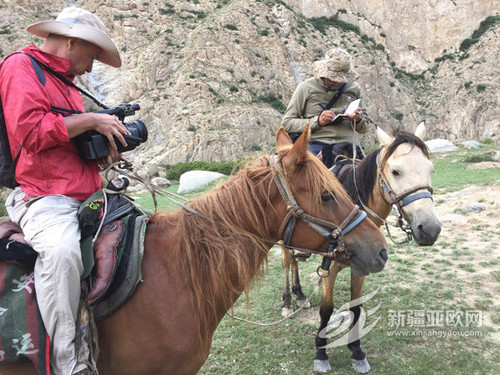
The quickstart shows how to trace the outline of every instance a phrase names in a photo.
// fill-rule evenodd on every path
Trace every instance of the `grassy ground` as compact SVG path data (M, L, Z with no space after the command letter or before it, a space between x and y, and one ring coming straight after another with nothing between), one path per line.
M363 293L376 292L375 296L362 306L368 313L380 305L379 309L367 317L365 327L374 324L374 328L362 339L362 346L372 367L371 374L500 374L500 304L498 300L500 289L500 220L499 195L500 168L491 162L473 163L493 145L477 151L461 149L454 153L432 155L436 170L433 180L435 205L439 217L451 214L464 214L463 219L456 221L443 221L443 232L434 246L422 248L415 245L389 245L389 260L383 272L368 276ZM313 374L314 340L319 321L318 310L321 298L319 292L312 296L317 279L316 269L322 260L313 255L307 262L301 263L301 278L305 294L311 297L311 309L303 310L294 318L270 327L262 327L234 320L228 316L224 318L214 335L211 354L199 374ZM281 319L281 296L284 283L279 249L275 248L269 252L268 267L263 278L257 281L251 291L249 310L243 296L233 307L236 316L259 322L273 322ZM350 351L343 345L328 349L334 373L354 374L350 361ZM337 308L349 300L349 272L345 269L339 276L334 294ZM480 201L487 207L481 214L467 214L462 211L463 204ZM466 322L466 317L479 316L480 325L475 321ZM171 207L161 198L159 206ZM138 201L147 205L147 197L143 196ZM332 336L330 342L341 336L345 331L338 336Z
M415 245L389 245L389 260L383 272L368 276L364 289L364 295L376 291L374 297L362 306L369 315L364 327L374 324L374 328L362 338L362 346L372 367L371 374L500 374L500 304L498 297L500 290L500 167L487 164L485 169L478 168L479 163L468 163L493 145L477 151L464 150L432 156L436 171L433 179L435 207L439 217L451 214L462 214L463 218L457 221L443 221L443 231L434 246L422 248ZM311 297L311 308L300 312L295 318L270 327L260 327L225 317L215 332L210 356L199 373L204 375L243 374L314 374L312 363L315 353L314 340L319 321L320 293L312 294L318 278L315 271L322 260L314 254L307 262L301 263L301 279L305 294ZM234 306L234 315L260 322L273 322L281 319L281 297L284 284L279 249L274 248L269 252L268 267L263 276L251 289L249 310L244 297L240 298ZM350 362L350 351L343 345L328 349L334 373L354 374ZM339 274L334 297L337 308L349 300L349 272L345 270ZM463 204L480 201L487 209L479 214L463 213ZM135 194L137 202L145 207L153 208L150 194ZM465 314L481 314L481 326L465 320ZM424 322L417 320L422 315L443 316L443 321L433 320ZM159 209L169 209L176 206L159 196ZM204 191L185 196L191 198L201 195ZM168 189L175 192L178 186L174 185ZM330 343L338 337L332 336ZM444 320L449 313L449 321Z

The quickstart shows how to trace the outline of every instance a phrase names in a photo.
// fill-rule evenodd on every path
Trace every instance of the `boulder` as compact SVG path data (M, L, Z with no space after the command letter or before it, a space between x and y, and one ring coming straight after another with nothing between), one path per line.
M455 151L459 149L457 147L451 142L447 140L443 139L433 139L425 142L430 151L434 153L445 152Z
M206 171L194 170L192 171L188 171L181 175L179 183L178 193L183 193L202 188L209 184L209 183L218 179L226 175L216 172Z

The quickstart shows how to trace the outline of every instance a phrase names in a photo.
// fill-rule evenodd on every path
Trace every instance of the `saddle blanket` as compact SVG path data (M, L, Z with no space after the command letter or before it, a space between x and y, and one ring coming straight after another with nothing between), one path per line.
M50 364L51 344L39 313L35 295L33 266L23 265L14 260L0 261L0 365L5 364L32 362L40 375L51 375ZM101 320L113 313L132 293L137 285L142 279L141 268L144 249L144 239L148 216L134 213L104 226L100 235L94 243L96 258L90 262L93 270L86 281L98 287L93 289L89 295L81 298L88 298L95 320ZM104 267L108 268L106 278L98 277L96 272ZM99 256L99 251L103 254L104 250L112 255ZM83 259L89 255L82 254ZM99 261L105 258L107 262Z
M5 363L22 363L31 361L41 375L51 375L49 358L51 345L36 304L33 269L29 267L11 263L0 262L0 364Z

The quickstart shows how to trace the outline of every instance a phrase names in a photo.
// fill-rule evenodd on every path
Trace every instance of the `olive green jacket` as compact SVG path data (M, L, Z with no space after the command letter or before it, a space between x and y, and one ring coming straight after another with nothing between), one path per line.
M283 118L281 124L288 133L303 132L305 125L308 120L311 130L311 139L327 143L353 142L353 126L352 122L346 119L334 124L321 127L317 124L319 116L323 110L321 106L326 106L338 91L328 86L320 79L314 77L301 82L297 87L289 103ZM336 115L344 112L351 101L361 98L361 88L357 82L347 84L344 92L331 109ZM362 116L362 120L356 124L356 131L362 134L366 133L367 129L366 122ZM362 108L363 102L360 103Z

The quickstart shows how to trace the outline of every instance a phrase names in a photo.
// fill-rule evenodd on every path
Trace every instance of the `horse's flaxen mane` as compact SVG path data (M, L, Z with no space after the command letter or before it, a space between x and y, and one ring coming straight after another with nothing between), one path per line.
M355 197L354 202L359 205L361 201L366 204L374 191L374 186L376 182L377 174L377 166L376 161L378 154L382 151L381 147L366 156L356 167L356 184L354 184L353 175L353 170L351 169L345 178L344 187L351 197ZM420 138L409 132L399 130L395 135L395 138L391 144L387 146L384 158L381 163L384 165L390 157L401 144L407 143L420 149L428 159L429 157L429 152L427 146Z
M194 308L198 309L200 321L205 317L207 322L200 322L201 327L208 328L208 321L226 312L232 305L236 296L248 291L251 281L265 263L268 250L273 244L269 236L271 223L269 219L273 208L270 201L270 195L274 194L275 200L278 195L268 157L264 157L249 165L212 192L189 202L190 206L212 220L207 220L182 209L175 212L175 219L169 214L162 213L156 214L149 221L155 224L155 230L161 231L162 222L166 225L175 222L178 227L178 236L183 239L179 249L169 249L169 252L178 252L171 257L181 259L178 271L182 274L188 273L189 286L192 291ZM340 202L349 198L339 183L323 165L311 154L297 170L302 170L307 181L308 191L321 202L321 195L325 190L333 193ZM285 176L290 182L294 176Z
M404 131L398 131L393 142L388 146L387 145L387 150L383 160L381 161L383 166L387 160L401 144L406 143L419 148L424 154L429 159L429 152L427 147L425 143L418 137L411 133Z

